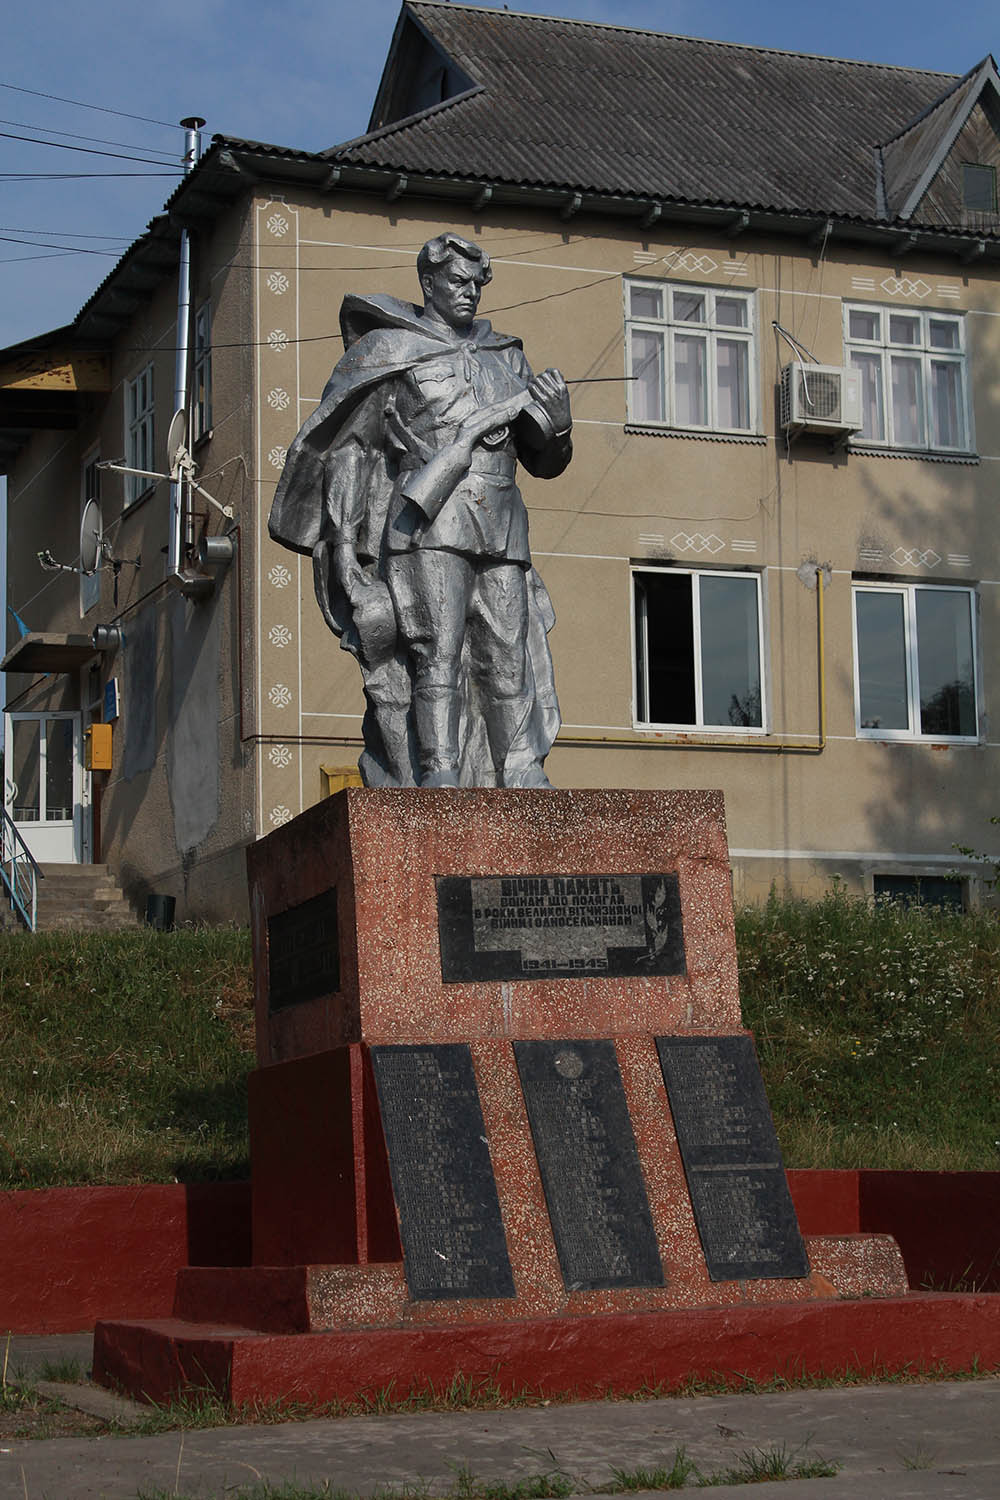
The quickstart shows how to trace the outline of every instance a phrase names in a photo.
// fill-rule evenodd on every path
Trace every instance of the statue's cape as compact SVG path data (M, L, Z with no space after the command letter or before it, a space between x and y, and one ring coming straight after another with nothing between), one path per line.
M366 426L366 418L359 411L368 395L385 381L472 339L480 348L501 350L522 347L519 338L494 332L488 320L477 320L467 338L429 321L418 307L386 295L347 295L339 313L346 352L332 372L319 404L291 443L271 508L268 526L271 537L288 548L311 555L324 533L325 464L356 417ZM374 431L360 435L369 448L379 440Z

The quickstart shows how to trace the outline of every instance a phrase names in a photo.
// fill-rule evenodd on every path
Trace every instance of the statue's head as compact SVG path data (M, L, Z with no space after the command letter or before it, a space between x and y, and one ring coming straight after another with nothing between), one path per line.
M451 232L446 232L425 243L418 256L417 269L425 305L425 313L456 330L467 328L474 320L482 289L492 278L490 258L480 247Z

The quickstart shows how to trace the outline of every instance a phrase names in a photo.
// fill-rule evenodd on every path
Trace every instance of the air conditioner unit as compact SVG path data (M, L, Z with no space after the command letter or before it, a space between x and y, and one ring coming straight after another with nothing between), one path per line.
M795 361L782 369L780 412L781 427L787 432L847 433L860 431L863 425L861 406L861 373L851 368L829 366Z

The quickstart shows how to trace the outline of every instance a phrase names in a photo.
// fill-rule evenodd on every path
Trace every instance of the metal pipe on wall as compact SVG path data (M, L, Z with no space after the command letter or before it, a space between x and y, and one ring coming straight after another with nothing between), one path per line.
M182 227L179 254L176 351L174 390L174 410L187 413L191 291L191 246L189 229ZM186 481L180 478L170 480L170 502L168 552L168 574L183 590L187 581L184 565L186 548L194 538L185 535L185 524L191 529L190 504L186 504ZM185 145L183 161L185 176L192 171L200 156L200 129L207 123L200 116L189 116L180 122L185 131Z

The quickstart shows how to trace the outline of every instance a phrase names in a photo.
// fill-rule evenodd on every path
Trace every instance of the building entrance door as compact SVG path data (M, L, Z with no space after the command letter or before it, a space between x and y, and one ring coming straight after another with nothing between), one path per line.
M41 714L5 714L4 755L4 805L38 863L74 863L82 861L83 785L81 715L70 711Z

